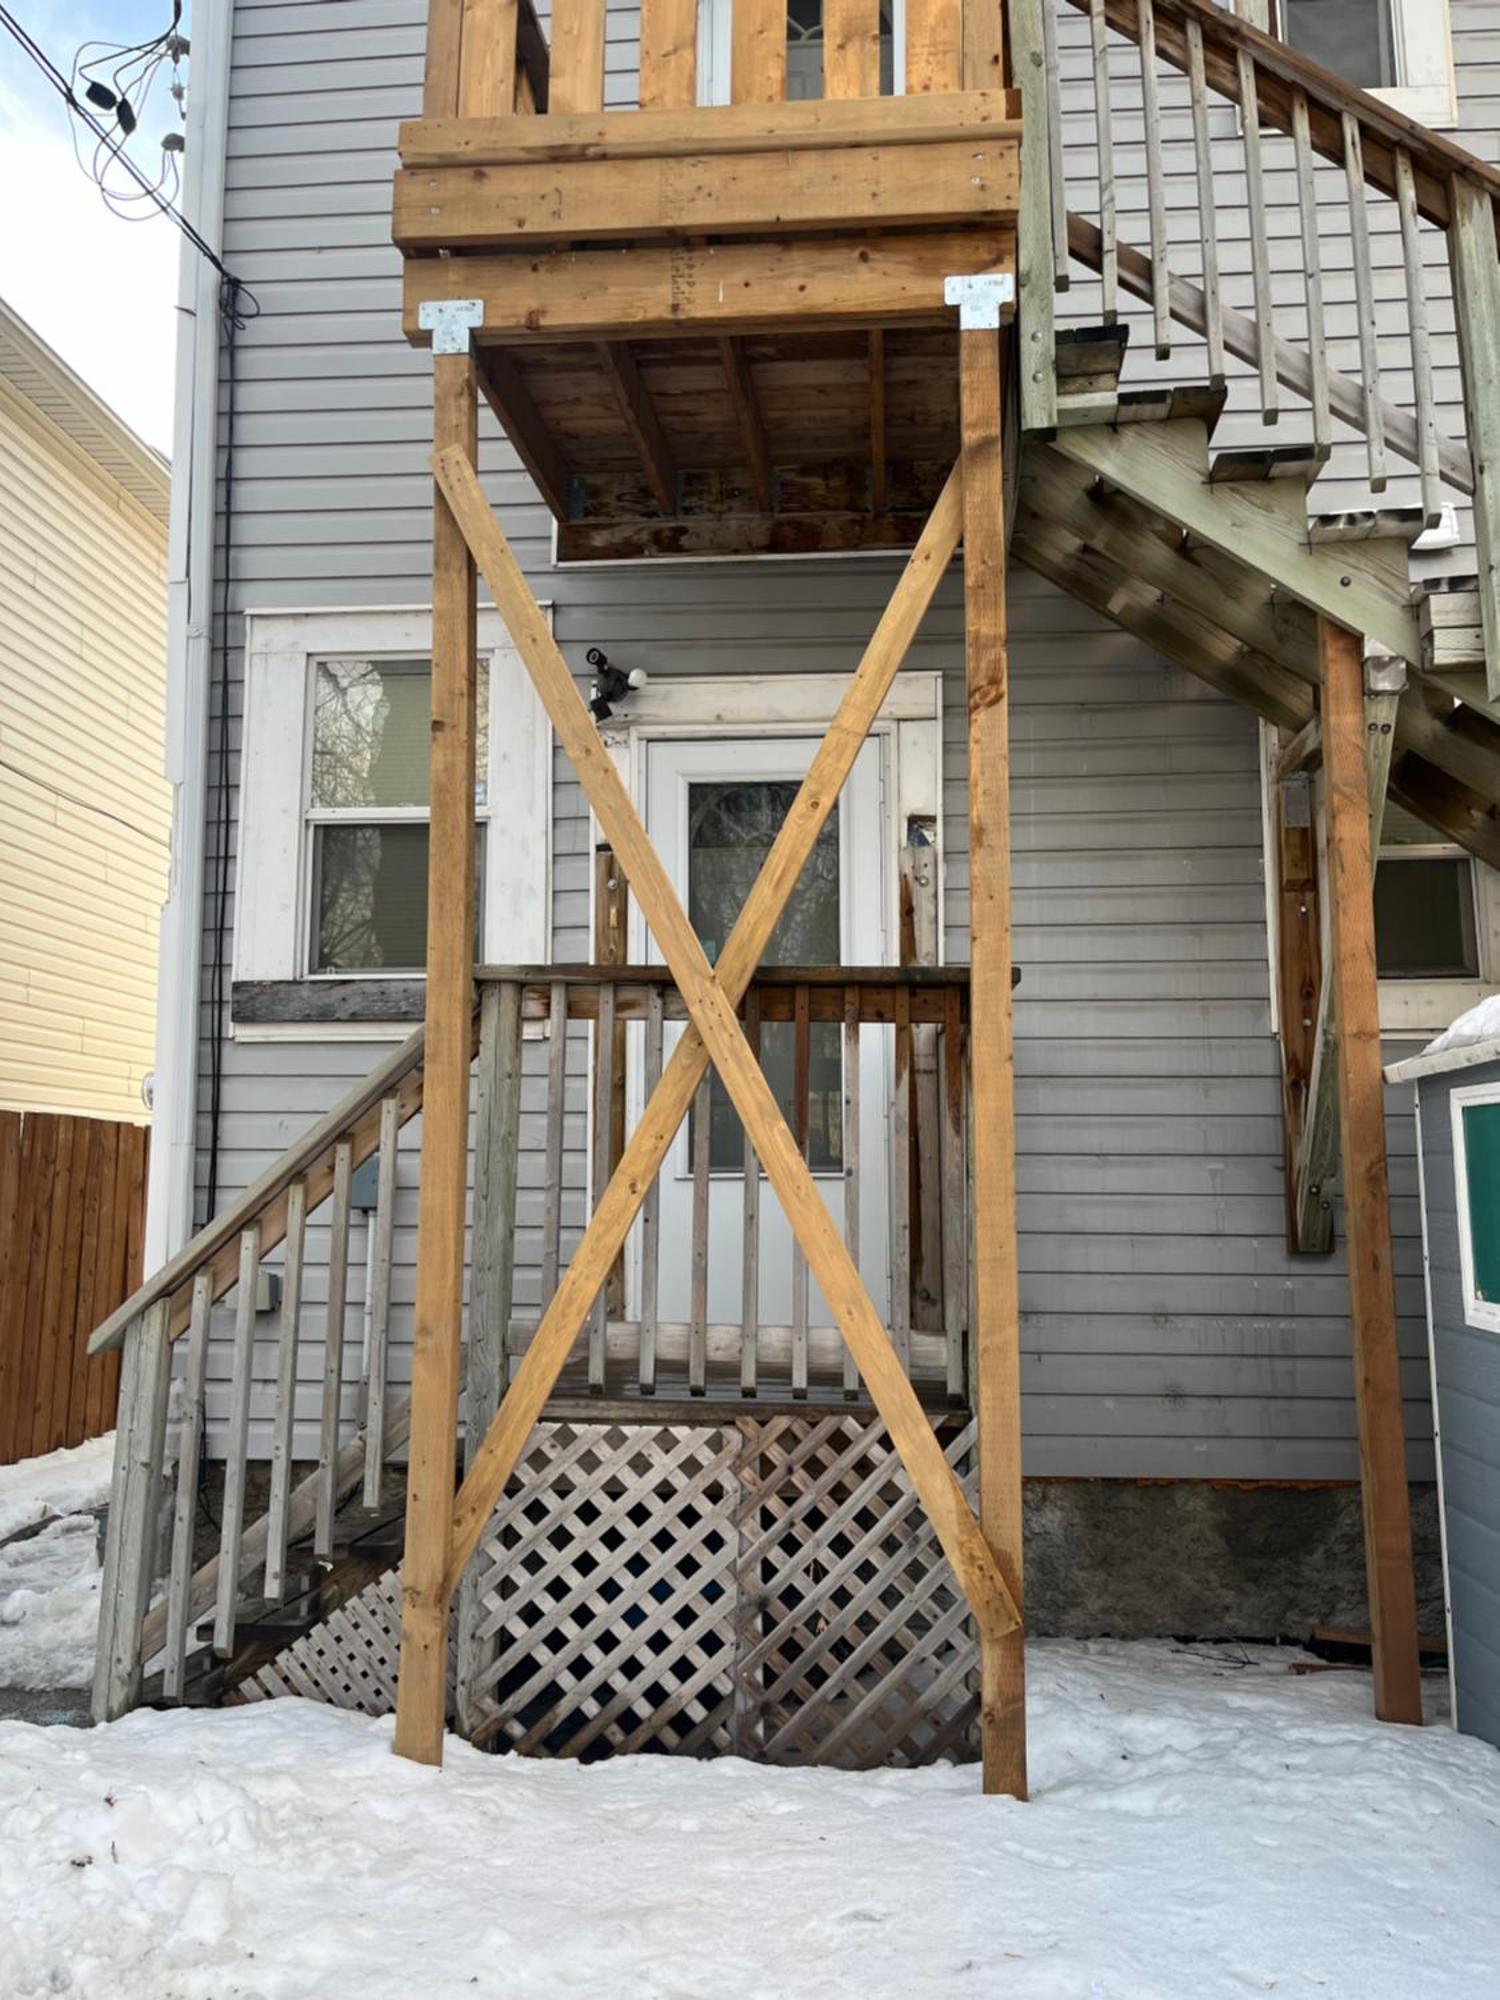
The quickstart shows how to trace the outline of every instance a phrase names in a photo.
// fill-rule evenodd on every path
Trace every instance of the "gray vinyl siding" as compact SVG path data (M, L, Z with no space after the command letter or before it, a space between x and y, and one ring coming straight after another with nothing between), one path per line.
M1457 1726L1500 1746L1500 1334L1467 1325L1463 1305L1451 1108L1452 1089L1500 1082L1500 1062L1423 1078L1419 1092L1431 1314L1432 1370L1436 1384L1444 1521L1444 1541Z
M1342 1264L1285 1254L1278 1071L1269 1004L1256 728L1252 718L1023 570L1012 575L1019 1161L1026 1463L1030 1474L1342 1479L1358 1471ZM430 361L401 340L399 261L386 239L396 120L419 108L422 0L238 0L230 113L226 251L262 308L241 336L232 568L233 647L242 611L414 605L430 595ZM480 473L574 667L595 642L656 674L848 671L897 573L888 560L552 570L546 511L484 415ZM380 1056L370 1041L230 1041L224 1047L219 1200L222 1207ZM910 662L945 674L945 916L949 956L966 955L967 895L960 589L946 583ZM1413 1474L1431 1472L1412 1122L1404 1099L1389 1121ZM587 957L590 827L575 780L558 759L553 836L553 957ZM541 1192L539 1078L531 1080L524 1126L518 1307L536 1304ZM417 1129L403 1140L391 1377L408 1376ZM311 1230L298 1449L311 1447L325 1242L320 1219ZM567 1223L583 1220L582 1044L572 1049ZM622 10L610 24L611 102L629 100L635 18ZM237 649L229 671L231 898L242 692ZM220 1445L228 1354L221 1336L211 1371L210 1448ZM208 978L200 1074L200 1205L207 1156ZM1460 56L1468 26L1498 9L1456 0ZM1464 71L1464 89L1492 96L1496 67ZM269 1409L272 1325L257 1361ZM205 967L214 951L211 907L205 907Z

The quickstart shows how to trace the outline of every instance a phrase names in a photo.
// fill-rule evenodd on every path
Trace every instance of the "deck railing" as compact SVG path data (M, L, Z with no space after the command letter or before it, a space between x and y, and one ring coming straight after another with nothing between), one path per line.
M1024 154L1020 305L1029 426L1045 430L1057 421L1055 382L1034 354L1050 345L1052 295L1078 266L1096 274L1103 319L1114 320L1126 293L1148 305L1155 355L1168 358L1179 326L1202 338L1210 380L1223 381L1231 359L1253 370L1261 413L1269 425L1290 405L1306 412L1315 454L1328 452L1339 423L1362 435L1370 488L1384 490L1394 457L1416 469L1425 521L1438 520L1444 492L1473 496L1490 661L1500 659L1500 612L1490 526L1500 527L1491 481L1500 475L1500 279L1494 217L1500 174L1470 154L1207 0L1010 0L1012 35L1044 200ZM1076 12L1088 16L1094 169L1067 173L1058 20ZM1451 296L1463 379L1466 437L1443 434L1433 334ZM1276 235L1271 198L1297 216L1290 257ZM1126 183L1142 238L1128 242L1120 225ZM1246 278L1248 313L1228 303L1226 288ZM1394 339L1388 309L1393 286L1401 308ZM1329 358L1341 349L1358 360L1346 373ZM1380 256L1385 244L1399 245L1399 264ZM1042 59L1023 64L1022 43L1035 47ZM1248 273L1241 223L1248 219ZM1213 112L1233 108L1233 126Z
M232 1656L247 1605L277 1606L294 1586L294 1546L325 1560L335 1553L336 1515L353 1494L378 1507L388 1459L406 1440L410 1410L390 1371L398 1138L423 1104L423 1036L416 1033L96 1331L93 1350L123 1346L122 1390L94 1707L106 1716L132 1705L145 1670L159 1664L165 1697L180 1698L207 1619L216 1656ZM818 1163L850 1247L887 1305L896 1350L930 1399L959 1406L967 1395L968 1245L965 1137L967 970L923 968L765 970L742 1003L751 1043L771 1029L782 1038L793 1131ZM485 968L476 1009L471 1255L463 1428L466 1455L476 1447L538 1322L513 1307L521 1237L545 1307L563 1275L581 1214L565 1182L579 1127L575 1052L585 1038L590 1180L595 1200L607 1184L624 1132L612 1109L627 1064L649 1097L683 1006L669 975L653 967ZM682 1212L663 1229L663 1169L637 1224L629 1285L618 1272L602 1289L558 1396L626 1400L862 1405L861 1387L788 1232L771 1238L775 1209L751 1153L723 1165L726 1114L707 1078L690 1119ZM195 1563L206 1404L215 1302L233 1304L226 1379L213 1378L225 1410L225 1476L215 1556ZM168 1443L168 1387L179 1340L183 1378L164 1593L153 1601ZM299 1453L299 1365L316 1347L317 1463ZM517 1225L524 1124L526 1153L542 1167L540 1247ZM267 1507L252 1519L252 1427L271 1444ZM374 1202L356 1200L355 1171L374 1162ZM714 1305L731 1264L736 1306L731 1317ZM266 1370L266 1320L274 1324L272 1366ZM883 1144L860 1143L888 1117ZM871 1159L889 1167L871 1186ZM310 1230L327 1232L311 1256Z
M481 118L537 109L554 115L598 113L605 108L607 0L552 0L547 47L528 0L431 0L423 114L425 119ZM820 26L801 36L790 21L787 0L732 0L727 96L736 105L776 104L795 98L856 99L899 94L893 68L894 34L880 0L825 0ZM1003 81L1003 27L1000 0L908 0L905 12L903 90L915 94L999 89ZM641 0L636 100L641 109L686 109L699 103L700 0Z

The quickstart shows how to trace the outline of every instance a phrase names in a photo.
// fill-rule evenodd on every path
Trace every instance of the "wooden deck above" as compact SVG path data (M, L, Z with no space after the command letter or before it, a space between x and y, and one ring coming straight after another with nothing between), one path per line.
M926 36L909 24L907 95L879 95L880 12L858 0L822 47L824 96L786 102L786 7L736 0L733 104L695 104L696 0L646 0L637 110L603 111L603 0L568 0L553 9L551 62L530 10L470 0L433 0L425 118L402 127L392 232L405 257L405 330L414 343L428 341L423 309L438 301L476 300L485 395L555 517L563 560L901 547L911 544L957 450L956 315L943 299L950 274L1013 274L1020 185L1019 97L997 84L1000 10L974 11L967 54L960 0L933 6ZM754 27L759 67L741 46Z

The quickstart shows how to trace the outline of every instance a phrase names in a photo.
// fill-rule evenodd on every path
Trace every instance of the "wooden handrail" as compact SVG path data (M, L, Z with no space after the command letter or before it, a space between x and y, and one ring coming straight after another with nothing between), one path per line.
M424 1035L420 1030L407 1039L275 1161L223 1214L213 1219L93 1332L90 1354L120 1346L129 1323L162 1299L171 1301L170 1334L175 1340L189 1325L192 1285L200 1270L212 1268L212 1300L226 1296L238 1279L240 1238L249 1225L259 1224L262 1255L285 1239L287 1193L295 1181L306 1180L306 1211L311 1214L333 1189L335 1147L347 1140L355 1168L378 1151L382 1102L395 1095L401 1125L421 1110ZM912 1021L942 1020L943 993L956 989L967 995L968 967L764 967L754 983L764 994L763 1019L791 1019L794 988L805 985L825 997L813 1001L814 1018L843 1019L843 992L851 987L863 995L859 1018L877 1023L894 1019L894 993L910 990ZM527 1018L544 1018L548 1011L547 991L554 983L569 987L568 1019L596 1019L600 985L616 987L620 1019L644 1018L648 991L670 992L664 1003L665 1019L684 1018L670 975L662 966L578 966L477 967L476 984L515 980L527 988ZM413 996L420 996L420 982L412 981Z
M1216 323L1226 351L1253 368L1259 359L1256 322L1220 302L1216 320L1201 285L1173 274L1167 291L1171 318L1205 337ZM1357 431L1368 424L1368 384L1333 369L1328 370L1328 392L1333 414ZM1269 355L1277 380L1301 396L1310 394L1312 371L1308 351L1273 335ZM1151 260L1144 252L1120 240L1115 244L1115 267L1121 289L1149 303L1153 285ZM1414 416L1377 397L1383 434L1396 453L1416 465L1421 445ZM1442 477L1459 492L1473 494L1475 479L1472 455L1466 446L1438 432L1435 441ZM1070 212L1067 220L1070 253L1086 267L1100 273L1106 262L1103 234L1095 222Z
M1253 59L1262 121L1292 132L1291 94L1300 91L1309 99L1312 148L1340 165L1344 161L1343 116L1349 112L1362 128L1367 181L1394 199L1397 193L1396 152L1409 153L1416 175L1418 209L1424 218L1445 229L1452 218L1447 184L1455 176L1500 199L1500 172L1448 138L1404 114L1210 0L1154 0L1156 52L1187 75L1190 65L1187 24L1195 21L1202 32L1207 83L1231 99L1238 96L1238 55L1243 50ZM1139 43L1138 0L1102 0L1108 25L1130 41ZM1088 13L1090 0L1068 0L1078 12Z
M171 1301L170 1334L175 1339L188 1326L192 1280L206 1267L213 1268L213 1301L223 1297L237 1281L240 1236L252 1224L259 1223L261 1253L275 1247L285 1237L287 1193L295 1180L306 1179L308 1210L315 1208L332 1190L335 1149L341 1140L350 1142L355 1167L373 1155L379 1145L381 1104L395 1093L403 1125L420 1109L424 1033L420 1030L405 1041L274 1162L222 1215L214 1218L95 1330L89 1341L90 1354L121 1345L128 1325L158 1301Z

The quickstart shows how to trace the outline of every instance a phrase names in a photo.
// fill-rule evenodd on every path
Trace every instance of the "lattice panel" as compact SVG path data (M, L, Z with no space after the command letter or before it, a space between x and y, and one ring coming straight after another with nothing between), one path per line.
M285 1648L236 1690L238 1698L247 1701L294 1694L374 1716L394 1711L399 1643L401 1578L399 1569L392 1569Z
M649 1749L692 1754L729 1748L733 1702L734 1470L741 1440L732 1429L543 1425L480 1547L478 1644L489 1656L472 1681L476 1742L502 1740L523 1751L576 1756Z
M740 1752L769 1762L827 1764L856 1768L924 1763L977 1751L978 1655L965 1601L884 1427L856 1418L783 1419L751 1427L740 1463L739 1588L754 1616L745 1618L737 1668ZM972 1498L973 1424L946 1440L946 1452Z
M978 1716L978 1652L961 1594L882 1425L862 1417L781 1417L710 1427L543 1423L475 1555L475 1633L465 1661L467 1717L475 1740L535 1754L581 1756L648 1750L861 1768L975 1754ZM392 1571L286 1649L239 1691L247 1699L296 1693L377 1714L393 1708L399 1635L399 1572ZM973 1424L944 1439L950 1461L972 1489Z

